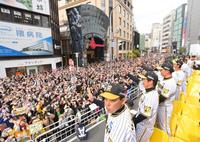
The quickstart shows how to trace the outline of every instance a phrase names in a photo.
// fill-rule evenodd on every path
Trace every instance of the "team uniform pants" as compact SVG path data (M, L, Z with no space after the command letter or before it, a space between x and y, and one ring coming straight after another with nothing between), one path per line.
M149 142L150 140L150 138L153 132L154 128L152 128L147 126L141 125L139 122L136 126L136 141L139 142Z
M170 124L171 116L173 108L172 104L169 105L168 103L168 106L159 106L158 109L157 120L158 128L159 128L164 131L170 136L171 135L170 128Z

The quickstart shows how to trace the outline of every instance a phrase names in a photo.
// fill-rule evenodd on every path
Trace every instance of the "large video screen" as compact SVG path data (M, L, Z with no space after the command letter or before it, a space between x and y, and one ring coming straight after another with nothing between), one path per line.
M51 29L49 28L36 27L32 26L17 24L10 23L4 22L0 22L0 57L5 56L33 56L48 55L52 55L53 53L53 47Z
M49 15L50 14L49 9L49 0L0 0L0 3L14 7L27 10L36 12Z

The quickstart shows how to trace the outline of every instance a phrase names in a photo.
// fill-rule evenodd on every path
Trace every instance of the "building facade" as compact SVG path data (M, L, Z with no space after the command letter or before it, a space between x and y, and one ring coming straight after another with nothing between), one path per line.
M171 52L172 42L172 29L173 31L172 27L175 15L175 11L173 11L163 19L162 34L162 39L161 52Z
M179 49L182 47L185 47L186 41L186 24L187 20L186 22L187 14L187 4L183 4L177 8L175 12L175 18L173 24L172 31L173 29L172 34L172 46L174 53L179 53Z
M198 0L188 0L188 7L187 24L187 32L186 36L187 34L186 45L188 47L190 47L191 44L200 44L200 18L199 9L200 1Z
M132 8L133 8L131 0L98 0L100 1L94 0L67 0L69 1L64 0L60 0L59 3L59 15L60 25L61 35L66 33L67 32L69 33L68 22L66 14L66 9L68 9L82 4L86 4L93 5L97 7L103 11L109 18L111 21L111 30L108 30L107 35L105 51L105 59L110 56L111 53L111 58L113 59L123 57L121 58L127 57L129 51L132 49L133 45L132 31L133 27L132 20L133 19ZM61 39L63 39L62 43L69 46L67 47L62 46L66 52L68 57L70 56L71 46L70 44L67 44L67 42L70 42L70 37L66 38L68 37L62 38L61 36ZM111 34L109 34L109 31L111 31ZM71 34L66 34L69 36Z
M29 2L15 1L0 1L0 65L0 77L3 77L15 75L16 72L20 72L25 75L34 74L40 72L44 70L53 70L60 66L62 59L60 55L60 49L58 48L60 44L58 16L58 4L57 0L46 0L38 1L30 0Z
M151 39L151 51L154 52L159 52L160 51L161 41L161 37L162 25L159 23L154 23L152 24Z
M116 46L112 49L114 57L115 58L125 58L128 56L128 52L130 52L133 48L133 43L134 41L132 40L133 34L132 35L133 27L133 12L132 14L133 9L132 0L112 0L110 7L113 8L112 25L113 29L112 30L113 36L114 42L115 40Z

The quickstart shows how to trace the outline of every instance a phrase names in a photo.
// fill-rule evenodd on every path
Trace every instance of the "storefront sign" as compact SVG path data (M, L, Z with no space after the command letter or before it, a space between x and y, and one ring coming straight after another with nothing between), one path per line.
M28 56L47 55L52 55L53 53L52 37L50 28L46 28L30 26L26 25L16 24L4 22L0 22L0 56Z
M49 9L49 0L0 0L0 3L3 4L18 8L27 10L40 13L49 15L50 14Z

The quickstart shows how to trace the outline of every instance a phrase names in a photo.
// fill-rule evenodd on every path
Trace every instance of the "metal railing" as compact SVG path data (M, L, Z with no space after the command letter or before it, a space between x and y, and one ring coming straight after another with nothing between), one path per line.
M98 121L99 121L100 115L105 114L105 113L104 109L98 110L91 110L88 108L79 112L82 115L76 116L72 115L65 118L64 119L44 127L45 132L35 137L34 141L37 142L49 142L62 141L66 141L70 139L75 133L75 129L79 122L81 122L87 128L89 127ZM142 93L138 86L132 86L128 91L127 96L130 101L132 101L139 97L141 94Z
M127 98L131 100L132 101L139 97L142 93L142 92L139 88L138 86L132 86L127 92L128 96L127 94Z
M98 122L102 114L106 114L105 113L104 109L100 109L102 110L92 110L86 111L86 112L81 114L81 117L75 116L68 117L61 122L60 123L56 122L58 126L52 125L56 127L54 127L47 131L37 136L34 141L37 142L49 142L62 141L66 141L70 139L71 136L75 134L75 129L79 122L81 122L87 128L94 124L94 123ZM48 126L49 128L51 127L49 126ZM82 112L84 112L83 110Z

